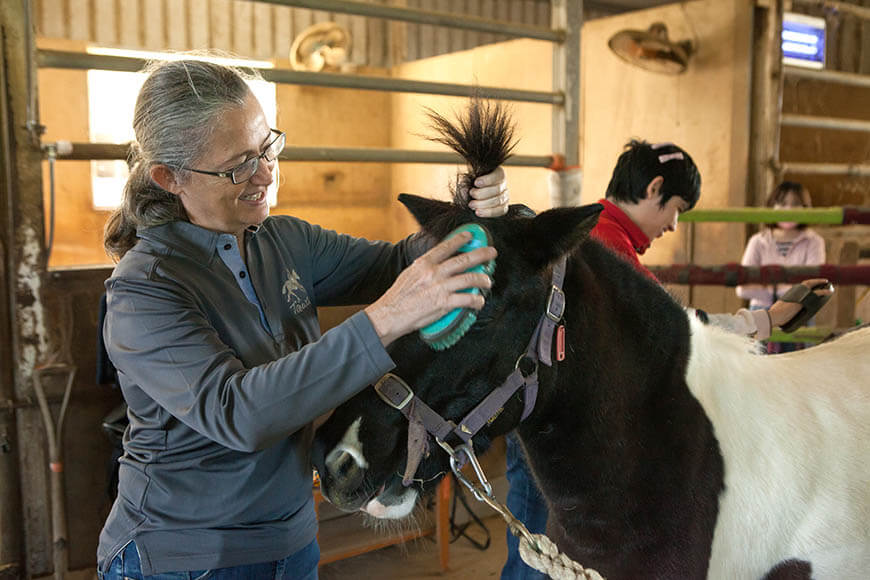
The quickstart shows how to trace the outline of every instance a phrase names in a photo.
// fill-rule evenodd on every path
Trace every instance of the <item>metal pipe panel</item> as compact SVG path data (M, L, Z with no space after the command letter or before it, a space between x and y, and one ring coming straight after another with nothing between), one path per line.
M870 121L829 117L818 117L809 115L787 114L783 114L781 120L782 126L814 128L821 129L844 130L870 132Z
M839 207L822 208L776 209L768 208L745 207L741 208L724 208L696 209L683 213L679 217L679 222L729 222L752 223L775 223L781 221L794 221L807 224L829 224L838 225L843 223L844 209Z
M495 99L561 105L565 96L557 92L535 91L497 87L434 82L365 75L299 71L287 69L256 68L260 75L267 81L286 84L400 92L468 97L475 96ZM148 61L139 58L49 50L38 50L37 63L40 68L83 69L95 69L128 72L140 72Z
M445 151L428 151L382 148L316 147L307 147L287 146L278 158L282 161L336 162L422 163L431 164L457 164L464 165L465 161L456 153ZM88 143L73 143L71 153L57 156L59 160L127 160L129 152L129 144ZM505 165L532 167L550 167L553 163L553 156L513 155L506 160Z
M469 15L433 11L347 0L259 0L266 3L305 8L315 10L350 14L401 21L441 26L492 33L522 38L530 38L555 42L563 42L565 35L564 31L541 27L518 24L514 22L491 20Z
M807 69L798 67L784 66L783 71L784 75L790 77L830 82L855 86L870 87L870 75L824 70Z
M758 266L743 266L734 263L722 265L706 266L679 264L661 266L647 266L662 283L724 286L731 287L747 284L772 284L795 283L814 278L825 278L834 284L849 285L870 285L870 266L866 265L841 266L837 265L803 266L795 266L787 267L778 265Z
M865 177L870 176L870 165L823 163L782 163L781 168L783 173L809 174L822 175L844 175L856 177Z
M799 5L829 8L841 13L850 13L859 18L870 20L870 8L857 5L852 3L830 0L792 0L793 5Z

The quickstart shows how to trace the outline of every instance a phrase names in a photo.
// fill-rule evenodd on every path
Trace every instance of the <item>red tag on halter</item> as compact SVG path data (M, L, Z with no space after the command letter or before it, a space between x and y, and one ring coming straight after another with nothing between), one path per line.
M557 361L563 361L565 358L565 325L558 325L556 333L556 357Z

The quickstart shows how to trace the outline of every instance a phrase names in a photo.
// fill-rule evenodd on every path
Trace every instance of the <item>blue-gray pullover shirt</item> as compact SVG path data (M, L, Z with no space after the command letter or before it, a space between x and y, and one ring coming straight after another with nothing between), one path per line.
M180 570L202 570L282 559L309 544L316 536L309 456L312 420L360 391L394 366L364 312L359 312L321 336L315 307L369 303L384 293L398 275L428 244L421 236L412 236L395 245L342 235L288 216L273 216L245 238L247 265L240 259L235 238L180 221L140 230L138 244L124 255L107 282L107 310L103 333L109 355L117 370L130 421L120 462L118 497L101 532L97 555L99 568L105 571L114 556L131 540L136 541L145 575Z

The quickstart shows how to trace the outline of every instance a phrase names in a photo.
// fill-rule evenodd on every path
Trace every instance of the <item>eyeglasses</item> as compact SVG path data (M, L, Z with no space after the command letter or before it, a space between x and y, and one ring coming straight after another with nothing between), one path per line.
M259 166L260 159L264 159L270 163L274 162L285 147L286 139L285 133L274 128L269 130L277 135L266 147L260 155L251 157L247 159L239 165L225 172L217 172L201 170L185 167L180 168L202 174L211 175L221 177L229 177L235 185L248 181L257 171Z

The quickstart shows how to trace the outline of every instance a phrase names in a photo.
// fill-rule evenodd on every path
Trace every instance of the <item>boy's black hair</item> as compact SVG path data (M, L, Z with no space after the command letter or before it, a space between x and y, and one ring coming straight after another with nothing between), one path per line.
M686 201L689 209L693 208L699 199L701 180L698 169L689 154L679 147L671 143L651 144L645 141L632 139L625 147L625 151L619 157L606 191L606 198L624 202L637 203L645 198L647 185L657 176L662 176L664 180L661 187L661 207L665 205L670 198L676 195Z

